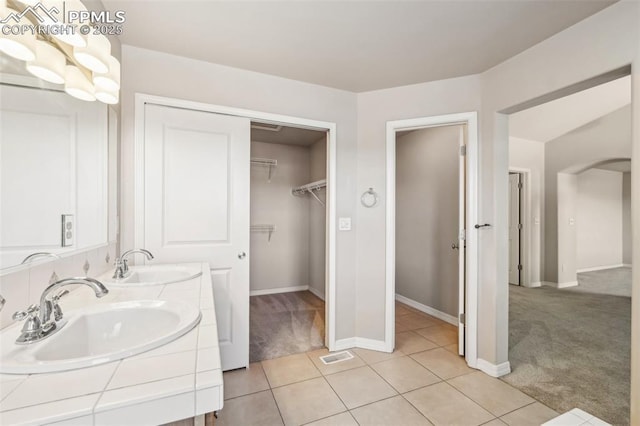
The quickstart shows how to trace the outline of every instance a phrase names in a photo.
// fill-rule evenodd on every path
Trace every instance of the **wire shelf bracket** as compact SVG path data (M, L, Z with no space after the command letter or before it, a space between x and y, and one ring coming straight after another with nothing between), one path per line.
M265 224L262 224L258 225L250 225L250 232L259 232L268 233L268 242L270 242L272 234L276 231L276 226L274 225Z
M268 182L271 182L272 174L273 176L273 171L277 166L277 160L273 159L261 158L251 158L250 161L251 165L266 167L268 167Z

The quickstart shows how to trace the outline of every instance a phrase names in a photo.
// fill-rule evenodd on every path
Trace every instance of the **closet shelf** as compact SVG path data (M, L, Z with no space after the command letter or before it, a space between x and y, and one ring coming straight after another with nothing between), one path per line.
M293 187L291 191L293 195L299 196L303 195L307 193L311 194L323 207L326 204L318 197L314 191L318 191L326 187L327 182L325 178L321 180L317 181L304 185L294 188Z
M251 165L261 166L266 167L268 167L268 182L272 181L271 180L273 169L277 167L277 160L273 159L262 158L252 157L250 160Z
M268 233L268 241L269 243L271 238L272 234L272 233L276 231L276 229L275 225L263 224L259 224L261 225L250 225L250 231L253 232L263 232Z

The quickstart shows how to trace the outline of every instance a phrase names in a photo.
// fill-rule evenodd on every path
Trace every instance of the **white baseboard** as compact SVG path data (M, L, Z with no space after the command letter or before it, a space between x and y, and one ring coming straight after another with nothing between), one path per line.
M543 283L539 281L538 282L528 283L530 284L525 284L522 286L529 288L535 288L540 287L544 284Z
M396 294L396 300L407 305L412 307L420 311L440 319L453 325L458 327L458 319L454 316L450 315L423 304L415 301L404 296Z
M309 285L308 290L317 297L324 301L325 301L325 294L317 289Z
M569 282L557 283L557 288L561 289L562 288L566 288L571 287L578 286L578 282L576 281L571 281L573 282Z
M332 351L338 351L342 350L349 349L356 347L356 337L351 337L353 338L349 338L337 340L336 339L335 346Z
M254 296L274 294L290 292L310 290L309 286L294 286L290 287L286 287L269 289L259 290L254 290L250 291L250 296Z
M359 348L378 351L381 352L391 352L387 349L384 341L375 340L366 338L358 337L342 339L336 341L334 350L336 351L354 348Z
M511 371L509 362L504 362L500 364L493 364L485 360L478 358L477 361L476 367L485 373L493 377L500 377L510 373Z
M579 273L596 271L610 269L624 267L628 265L622 264L616 264L614 265L608 265L593 267L579 269L575 272Z
M571 287L578 286L578 282L576 281L559 283L546 281L542 283L544 285L560 289L565 288Z

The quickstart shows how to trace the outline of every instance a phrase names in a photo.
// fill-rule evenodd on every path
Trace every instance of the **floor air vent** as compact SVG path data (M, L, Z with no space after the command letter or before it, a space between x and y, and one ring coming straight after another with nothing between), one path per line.
M324 364L328 365L352 359L354 358L352 354L348 351L344 351L342 352L334 353L319 357Z

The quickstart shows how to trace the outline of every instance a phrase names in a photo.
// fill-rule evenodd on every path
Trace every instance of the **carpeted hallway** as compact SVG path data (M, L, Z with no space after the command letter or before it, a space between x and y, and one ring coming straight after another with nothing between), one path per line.
M309 291L300 291L250 297L250 363L282 357L288 355L306 352L324 347L325 303Z
M509 357L513 372L502 379L560 413L578 407L612 424L629 425L630 347L631 298L615 294L625 294L624 286L631 286L631 269L621 271L617 269L593 272L578 275L580 286L569 289L557 289L549 287L531 288L510 286L509 339ZM612 285L613 280L619 284Z

